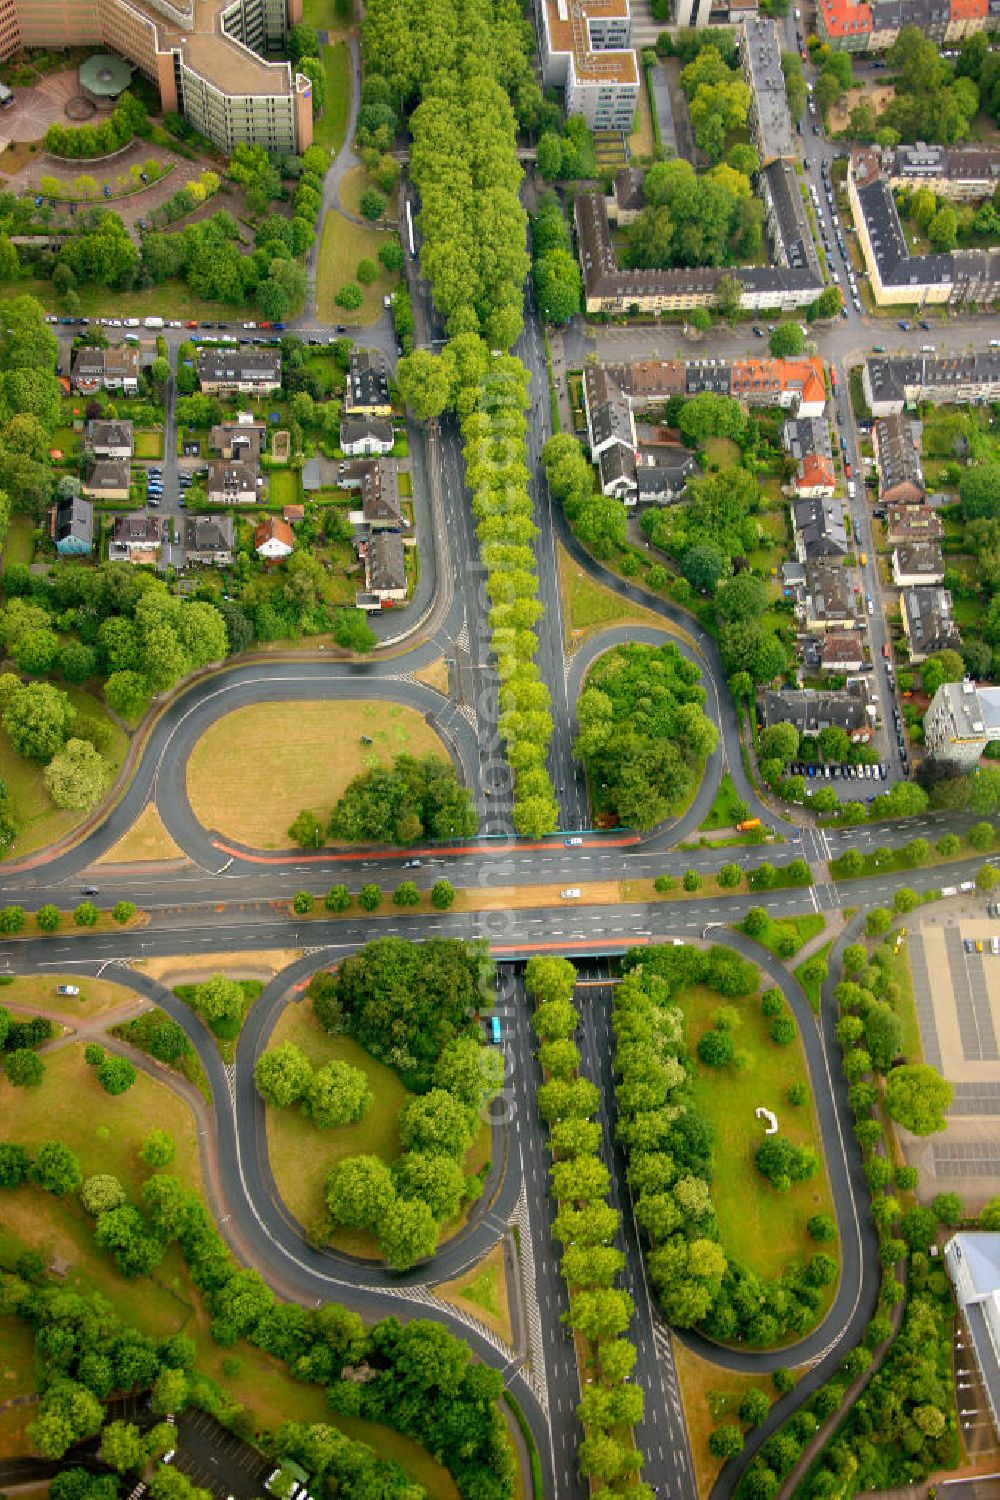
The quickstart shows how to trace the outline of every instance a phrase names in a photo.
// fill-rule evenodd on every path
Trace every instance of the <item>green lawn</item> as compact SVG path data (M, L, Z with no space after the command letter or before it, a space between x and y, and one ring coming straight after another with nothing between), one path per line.
M273 506L284 506L302 503L301 479L299 471L288 468L274 468L268 471L268 503Z
M740 460L740 449L736 442L728 438L715 436L707 439L704 444L704 451L706 462L710 465L714 464L721 468L738 465Z
M808 998L812 1010L818 1014L819 1012L823 979L803 976L802 970L811 959L800 965L793 971ZM826 962L834 941L832 938L811 956Z
M322 115L314 121L313 143L335 153L339 152L344 143L351 102L351 74L349 50L345 41L321 47L321 57L327 82L326 104Z
M216 319L227 314L234 315L231 306L196 297L183 282L168 280L159 285L126 293L129 316L159 315L167 319ZM62 309L59 296L50 280L28 279L0 285L0 300L27 295L37 298L47 312L59 313ZM86 316L121 315L123 293L110 292L104 287L82 286L77 288L81 314Z
M374 1099L366 1117L358 1124L322 1131L296 1108L267 1110L267 1133L270 1162L279 1193L292 1214L307 1228L322 1217L324 1210L322 1193L326 1175L341 1158L361 1154L374 1154L392 1162L402 1152L396 1120L408 1093L394 1071L376 1061L348 1036L326 1034L316 1020L309 1001L287 1006L268 1041L269 1048L289 1040L302 1048L315 1068L334 1060L345 1061L366 1073ZM365 1242L359 1253L374 1253L370 1236L353 1236ZM339 1235L335 1243L341 1248L349 1248Z
M82 445L82 434L75 431L69 426L60 426L54 432L52 441L53 447L59 450L66 456L75 456L80 454Z
M317 309L319 320L329 323L351 326L366 326L376 321L382 310L382 299L396 286L398 278L382 271L373 284L362 288L363 302L359 310L348 312L333 301L337 293L346 283L355 281L358 262L364 258L377 259L379 248L388 236L368 227L352 223L336 212L325 215L317 269Z
M708 815L699 826L704 831L733 827L746 816L744 802L739 797L729 773L725 772L721 779L720 786Z
M817 1149L822 1160L822 1148L812 1105L795 1108L787 1104L787 1090L794 1081L809 1081L800 1041L782 1048L768 1037L769 1020L762 1015L757 996L736 1002L743 1020L735 1044L750 1053L751 1064L743 1070L707 1068L695 1059L692 1084L695 1106L715 1129L712 1196L726 1253L766 1277L780 1274L789 1262L809 1256L815 1250L806 1233L805 1224L814 1213L834 1211L825 1170L786 1193L778 1193L754 1168L754 1152L764 1138L762 1122L754 1114L759 1105L777 1113L782 1134L792 1143ZM680 997L693 1058L700 1036L711 1027L713 1013L723 1001L718 994L698 985Z
M789 928L794 929L798 939L796 951L812 938L822 932L825 926L825 920L821 913L807 913L801 915L784 918L779 923L768 917L768 925L761 934L754 934L754 941L758 942L777 957L782 957L777 951L776 942L779 933ZM743 924L737 924L739 930L744 930ZM760 895L767 894L758 892L751 894Z
M25 515L16 514L11 517L4 545L3 560L5 568L15 564L30 564L33 556L34 546L33 534L35 527L31 518Z
M151 459L163 457L163 431L142 431L135 432L135 457L139 459Z
M896 1008L902 1025L901 1052L909 1063L924 1062L921 1034L916 1013L911 972L906 939L900 944L898 952L893 952L895 941L894 936L887 945L891 957L888 967L889 978L897 982L900 989L900 1001Z
M0 777L7 787L12 809L19 831L11 852L12 857L19 858L62 837L83 820L85 813L56 808L49 797L42 779L43 766L18 756L5 731L0 730ZM109 786L122 766L128 746L127 736L108 716L102 704L83 689L66 686L65 690L79 715L74 732L93 730L101 753L110 764Z

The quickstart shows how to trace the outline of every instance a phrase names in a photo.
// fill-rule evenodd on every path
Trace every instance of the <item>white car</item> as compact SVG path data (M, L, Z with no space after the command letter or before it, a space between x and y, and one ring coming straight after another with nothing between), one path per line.
M66 984L56 986L56 994L62 996L79 996L80 990L78 986Z
M581 888L565 888L560 891L560 899L569 900L581 899Z

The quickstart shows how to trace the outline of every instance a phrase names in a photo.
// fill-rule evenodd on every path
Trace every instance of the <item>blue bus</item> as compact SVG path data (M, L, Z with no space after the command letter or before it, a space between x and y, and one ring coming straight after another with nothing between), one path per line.
M501 1044L501 1031L499 1018L494 1014L490 1019L491 1039L492 1044L498 1046Z

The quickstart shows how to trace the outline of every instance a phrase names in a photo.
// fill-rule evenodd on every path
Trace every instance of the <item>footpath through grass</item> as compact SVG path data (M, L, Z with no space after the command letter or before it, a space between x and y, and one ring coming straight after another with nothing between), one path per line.
M127 1281L94 1242L93 1222L74 1198L61 1200L35 1187L26 1186L5 1194L0 1237L0 1266L12 1270L17 1257L27 1249L39 1250L47 1264L58 1255L70 1264L62 1285L69 1292L100 1292L126 1322L158 1340L182 1331L196 1342L196 1368L213 1379L250 1412L254 1432L271 1431L282 1421L327 1422L370 1445L379 1455L396 1459L409 1477L437 1499L460 1500L451 1475L417 1443L386 1426L337 1415L330 1410L323 1387L297 1381L283 1364L243 1341L224 1348L212 1339L210 1318L176 1248L171 1246L154 1275ZM0 1079L0 1102L5 1138L34 1146L49 1138L64 1141L79 1155L84 1175L107 1171L120 1178L134 1202L148 1173L138 1158L139 1145L154 1123L172 1135L178 1150L168 1170L193 1190L202 1191L196 1122L187 1105L166 1086L141 1072L126 1095L107 1096L84 1061L82 1044L46 1056L46 1076L38 1089L15 1089ZM11 1369L14 1379L0 1383L0 1399L35 1390L30 1348L9 1331L24 1325L0 1319L0 1376ZM28 1451L24 1428L37 1413L31 1405L0 1412L0 1458Z
M795 1083L810 1085L800 1038L785 1047L772 1042L769 1034L770 1020L762 1015L759 995L736 1002L743 1022L734 1038L737 1049L750 1054L746 1068L709 1068L696 1058L697 1041L713 1024L713 1014L724 1001L717 993L699 985L683 993L678 1002L686 1015L686 1035L695 1061L692 1082L695 1106L715 1130L712 1197L726 1254L764 1277L779 1276L790 1262L808 1259L817 1250L805 1231L808 1218L817 1213L834 1211L812 1099L797 1108L788 1103L788 1090ZM821 1166L815 1177L780 1193L755 1169L755 1151L764 1139L764 1122L754 1114L759 1105L776 1113L782 1136L793 1144L812 1148L820 1156ZM817 1321L821 1318L836 1288L828 1287Z

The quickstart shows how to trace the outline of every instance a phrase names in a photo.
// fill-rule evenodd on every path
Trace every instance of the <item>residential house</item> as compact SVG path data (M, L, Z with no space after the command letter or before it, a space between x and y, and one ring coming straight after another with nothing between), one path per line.
M635 506L638 496L636 451L618 443L604 448L599 457L598 464L600 484L602 493L619 499L629 506Z
M623 167L616 172L613 182L612 196L608 203L608 215L621 229L634 223L645 206L644 181L644 170L631 167Z
M686 488L688 481L701 473L700 468L693 453L680 446L658 446L653 450L640 450L637 466L637 499L639 504L668 504L680 498Z
M818 0L816 11L816 31L822 41L835 50L883 52L893 45L904 26L914 26L938 44L954 44L977 31L996 27L999 7L996 0L870 0Z
M833 496L835 486L835 474L829 425L824 417L797 417L784 422L782 429L782 444L789 457L797 463L791 489L800 498L816 498Z
M949 682L939 685L923 718L925 747L930 757L961 770L969 770L977 764L989 742L1000 739L1000 687L979 686L967 679L961 683Z
M258 500L262 482L257 471L256 463L239 459L234 460L214 459L209 461L206 483L206 495L209 502L217 504L255 504Z
M886 502L916 505L923 501L926 495L915 425L902 411L876 419L872 431L872 439L879 479L879 499Z
M112 420L94 419L87 422L84 448L86 453L95 459L130 460L134 452L133 423L129 420Z
M190 564L199 564L209 566L226 566L232 562L235 524L231 513L217 516L185 516L182 530L186 561Z
M277 391L281 385L281 355L279 349L228 346L199 349L197 356L197 372L202 392L223 397L231 397L242 394L261 397Z
M400 532L403 522L396 467L392 462L372 461L365 466L367 471L361 480L362 520L371 532L386 530Z
M584 408L592 460L597 463L604 452L616 445L629 449L634 457L637 446L636 428L631 404L616 376L609 368L595 363L589 363L584 366L583 379Z
M798 175L791 159L781 158L772 161L762 169L757 179L764 207L764 223L773 265L792 269L822 279L815 238L807 213Z
M130 463L123 459L94 460L88 465L82 485L83 494L91 499L124 500L128 499L130 490Z
M951 594L940 586L918 586L904 589L900 597L901 618L904 632L907 638L911 662L918 664L935 652L945 649L961 649L961 636L953 616Z
M905 504L897 503L886 506L885 526L886 540L890 545L915 541L940 542L943 535L943 525L935 509L925 504Z
M792 524L795 553L800 562L822 558L843 558L848 554L849 546L843 505L839 499L828 498L798 500L791 507Z
M90 556L93 544L93 507L80 496L73 496L56 502L49 510L50 535L60 556Z
M128 343L106 348L83 347L74 352L71 377L72 388L81 394L94 394L101 390L117 391L126 396L138 394L139 350Z
M123 560L135 564L156 565L160 550L160 524L157 517L142 513L115 516L109 551L109 560Z
M957 1233L948 1240L944 1250L944 1264L952 1284L959 1313L960 1325L972 1349L988 1404L995 1434L1000 1435L1000 1281L1000 1234L980 1231Z
M943 584L945 568L943 553L939 543L930 541L900 543L892 552L892 582L900 588L921 585Z
M344 454L351 457L388 455L392 450L396 439L391 418L370 416L363 413L356 416L343 416L340 425L340 446Z
M284 519L271 516L256 526L255 532L255 549L258 555L268 560L281 560L290 555L294 549L293 534L290 526Z
M210 446L222 458L228 460L239 460L256 465L264 448L266 440L266 429L263 423L256 422L250 413L239 412L235 421L226 422L213 426L210 433Z
M392 407L389 385L388 365L385 356L380 350L355 348L351 351L343 412L351 416L360 415L385 419L391 417Z
M365 547L365 571L366 583L365 594L356 601L361 608L370 608L374 604L381 606L405 600L407 591L404 546L401 534L390 531L378 531L371 534Z
M808 689L769 691L764 694L764 719L767 726L777 723L792 723L801 735L814 735L827 727L838 727L859 738L866 737L874 722L874 706L870 704L865 679L852 679L845 691L817 691Z
M762 266L649 269L620 267L608 217L609 200L598 190L577 193L574 206L578 251L583 279L586 312L620 313L633 308L646 313L688 310L697 307L716 306L720 282L733 277L741 286L740 307L745 311L784 311L808 305L823 289L822 275L808 264L798 266L794 249L783 258L787 263ZM778 221L772 214L772 226Z
M864 665L864 633L857 630L851 631L830 631L823 638L820 650L820 666L822 671L842 674L860 672Z
M805 568L805 585L797 612L804 628L810 632L842 632L854 630L861 626L863 617L859 594L860 577L848 568L821 561L808 561Z

